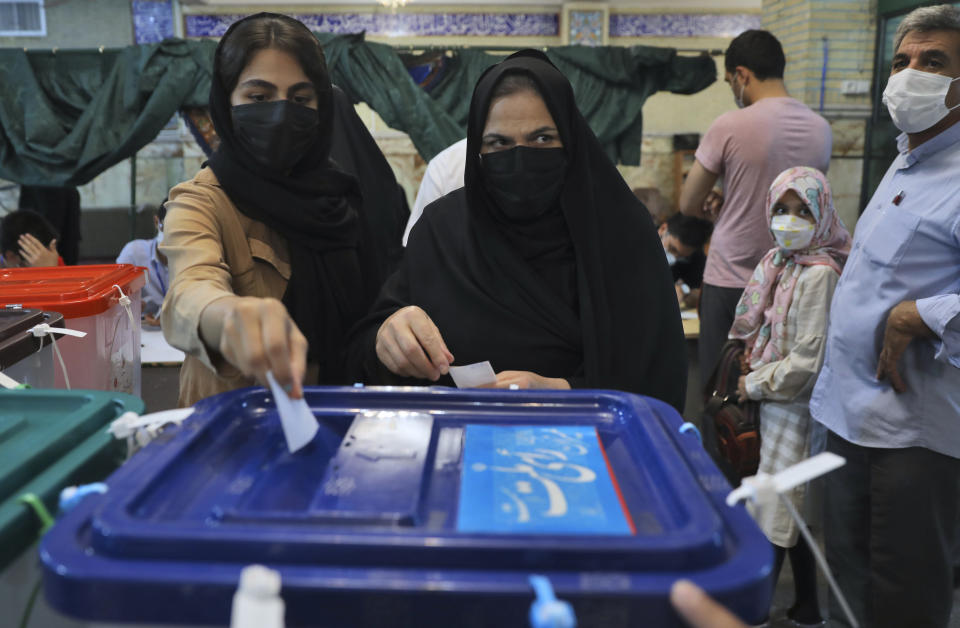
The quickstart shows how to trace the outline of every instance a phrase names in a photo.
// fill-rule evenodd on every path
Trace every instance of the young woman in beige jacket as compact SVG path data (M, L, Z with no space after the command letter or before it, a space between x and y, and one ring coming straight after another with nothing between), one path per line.
M160 315L167 340L187 353L180 377L180 405L186 406L213 394L265 381L268 370L295 397L301 396L303 383L345 383L342 343L348 329L367 311L383 279L380 254L361 218L362 204L356 179L339 169L329 158L333 123L333 92L321 47L305 25L284 15L260 13L233 24L216 49L210 101L211 118L222 143L195 178L170 190L162 251L169 259L171 284Z

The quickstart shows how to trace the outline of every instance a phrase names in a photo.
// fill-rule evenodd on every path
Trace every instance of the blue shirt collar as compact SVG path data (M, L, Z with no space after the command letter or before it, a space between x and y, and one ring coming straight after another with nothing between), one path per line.
M155 260L159 261L158 248L158 244L156 238L152 238L150 241L150 257L151 261Z
M908 145L908 137L906 133L901 133L897 138L897 146L904 162L903 167L909 167L916 163L921 161L947 147L960 142L960 122L953 125L911 151Z

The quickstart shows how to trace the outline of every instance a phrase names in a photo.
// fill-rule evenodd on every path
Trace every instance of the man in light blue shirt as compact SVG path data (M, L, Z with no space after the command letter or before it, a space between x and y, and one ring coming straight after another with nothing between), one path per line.
M897 31L892 73L883 99L902 134L898 140L900 153L884 177L858 223L852 250L832 302L825 360L811 399L811 415L830 430L827 448L847 458L847 465L827 478L825 505L825 537L830 565L862 626L946 627L952 602L952 555L960 478L960 123L960 66L960 12L948 5L918 9L906 17ZM832 607L833 625L846 625Z
M147 268L147 279L141 293L142 301L142 311L145 324L159 325L159 314L169 283L169 274L166 257L158 249L158 244L163 240L163 220L165 216L165 208L162 202L154 218L154 223L158 233L156 237L151 239L138 239L127 243L124 247L116 260L118 264L132 264Z

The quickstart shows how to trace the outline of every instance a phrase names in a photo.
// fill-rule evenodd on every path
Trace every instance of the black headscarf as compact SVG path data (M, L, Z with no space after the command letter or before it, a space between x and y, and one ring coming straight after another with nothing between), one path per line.
M489 359L495 370L529 370L545 376L564 377L575 386L618 389L650 395L682 409L686 382L686 350L675 292L660 240L648 214L610 161L577 108L570 83L543 54L532 50L518 52L485 72L474 90L468 126L465 186L430 205L412 231L400 270L385 284L373 313L355 333L352 356L372 380L385 378L373 351L376 329L393 312L406 305L420 305L434 321L459 365ZM568 165L558 207L531 224L517 225L504 216L485 189L480 153L482 135L494 89L507 73L524 73L535 82L554 120L562 140ZM572 297L563 286L573 283Z
M366 126L357 114L354 106L347 94L334 84L333 89L333 103L335 124L332 131L331 158L340 168L354 176L358 180L363 198L362 222L367 226L377 250L385 253L377 259L382 265L379 275L385 278L396 269L403 252L402 237L410 212L405 192L396 179L394 172Z
M368 308L379 286L375 249L369 243L369 237L358 215L361 199L356 179L342 171L329 159L334 118L333 94L321 48L317 45L322 67L310 67L310 76L322 75L322 84L315 84L319 128L315 142L287 174L267 171L243 148L236 135L232 119L229 90L221 84L220 49L238 26L252 20L268 18L294 22L306 30L303 25L289 17L268 13L260 13L240 20L231 26L222 38L216 52L209 104L212 122L220 139L220 145L208 162L224 190L242 213L266 225L283 236L288 243L291 267L291 276L282 300L291 316L309 342L308 360L319 363L321 383L339 383L344 381L342 360L344 333Z

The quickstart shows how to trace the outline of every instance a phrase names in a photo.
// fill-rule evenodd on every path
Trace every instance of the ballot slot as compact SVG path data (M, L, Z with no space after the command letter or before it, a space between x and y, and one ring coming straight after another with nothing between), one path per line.
M185 424L190 438L178 455L163 458L159 469L145 486L140 486L126 508L132 518L146 522L184 526L194 522L213 527L225 520L271 512L298 513L308 507L324 469L339 447L355 415L348 411L315 413L320 428L311 443L295 454L289 453L276 413L269 400L257 396L249 404L239 404L215 415L215 420L194 431L192 421Z
M224 520L233 522L286 521L315 525L366 526L414 526L418 524L423 480L430 448L433 419L429 414L405 412L365 412L353 417L347 430L342 436L323 427L330 415L320 416L321 433L297 455L279 457L284 461L270 469L261 469L262 478L236 507L225 514ZM274 486L284 482L291 490L286 490L297 502L277 497ZM330 435L337 435L339 442L334 443Z
M310 516L361 521L373 521L413 527L420 523L421 492L424 485L433 427L433 418L426 413L382 411L362 413L355 418L337 453L329 464L311 507Z

